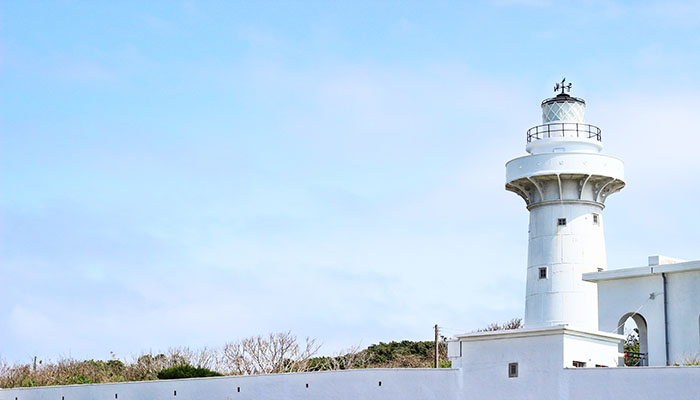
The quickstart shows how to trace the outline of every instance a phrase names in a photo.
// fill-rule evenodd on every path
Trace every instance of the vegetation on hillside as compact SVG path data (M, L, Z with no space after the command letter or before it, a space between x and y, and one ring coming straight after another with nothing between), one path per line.
M400 342L393 341L388 343L381 342L370 346L363 350L351 350L334 357L315 357L309 360L308 371L333 370L364 368L432 368L434 360L434 341L411 341L405 340ZM439 356L440 368L450 367L450 363L447 359L447 346L444 340L439 343Z
M173 379L192 378L201 377L224 376L220 373L203 367L195 367L188 364L184 364L169 368L164 369L158 372L157 377L159 379Z
M171 348L167 352L156 354L148 353L140 355L129 362L120 361L113 355L111 360L79 360L64 358L54 361L36 360L28 364L9 365L0 360L0 388L23 387L153 380L225 375L245 375L364 368L429 368L433 366L434 341L405 341L373 344L364 349L356 347L342 351L334 356L316 356L320 346L312 339L307 338L301 341L290 332L279 332L230 342L219 348L205 348L194 350L187 347ZM451 367L447 357L446 337L439 344L439 368ZM480 331L520 328L520 320L512 320L502 325L492 324Z

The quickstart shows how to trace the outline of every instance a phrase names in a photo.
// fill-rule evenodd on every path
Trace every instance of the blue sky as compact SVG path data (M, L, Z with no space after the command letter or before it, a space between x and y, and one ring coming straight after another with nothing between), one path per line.
M604 151L625 160L628 186L609 200L604 214L610 269L644 265L651 254L698 259L700 166L696 152L700 143L700 7L691 2L595 2L503 1L481 2L91 2L82 1L8 2L0 4L0 356L10 362L27 362L32 356L93 358L122 357L179 346L215 346L244 336L288 329L323 342L322 353L393 339L430 339L433 323L463 331L523 315L528 214L521 199L504 190L504 162L525 153L525 131L540 121L539 103L563 76L574 83L573 94L587 99L587 121L603 128Z

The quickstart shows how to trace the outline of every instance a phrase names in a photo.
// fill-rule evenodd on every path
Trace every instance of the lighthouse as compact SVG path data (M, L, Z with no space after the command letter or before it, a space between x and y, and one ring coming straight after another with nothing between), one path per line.
M598 329L597 284L582 280L582 274L607 270L605 245L603 212L607 198L624 187L624 166L621 160L601 153L603 148L601 129L584 121L586 104L584 100L570 95L571 84L563 81L555 86L556 96L542 101L542 124L530 128L526 135L526 156L513 159L506 164L506 189L517 194L523 199L530 214L528 234L529 239L527 267L526 300L524 324L526 328L538 328L565 325L593 331Z

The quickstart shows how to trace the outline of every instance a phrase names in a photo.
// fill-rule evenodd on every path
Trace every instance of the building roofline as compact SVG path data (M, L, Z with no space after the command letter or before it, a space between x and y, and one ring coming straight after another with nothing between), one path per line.
M624 336L613 333L598 331L592 331L568 325L551 326L534 328L525 328L509 330L477 332L454 335L458 341L471 341L498 340L519 337L539 337L564 334L567 335L600 339L605 340L624 340Z
M597 272L587 273L583 274L583 280L593 282L622 279L635 278L655 275L659 275L663 273L677 273L693 271L700 271L700 260L691 261L658 265L652 266L627 268Z

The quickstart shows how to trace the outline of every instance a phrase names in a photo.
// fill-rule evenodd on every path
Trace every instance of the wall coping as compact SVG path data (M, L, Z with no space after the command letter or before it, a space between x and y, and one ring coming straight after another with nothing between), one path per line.
M624 279L659 275L663 273L680 273L694 271L700 271L700 260L691 261L642 267L637 267L587 273L583 273L583 280L591 282L605 281L609 280Z
M500 331L477 332L459 335L455 335L456 340L463 342L490 340L499 340L515 338L552 336L557 335L561 335L591 338L598 340L617 342L626 338L622 335L599 331L591 331L567 325L559 325L550 327L528 328Z

